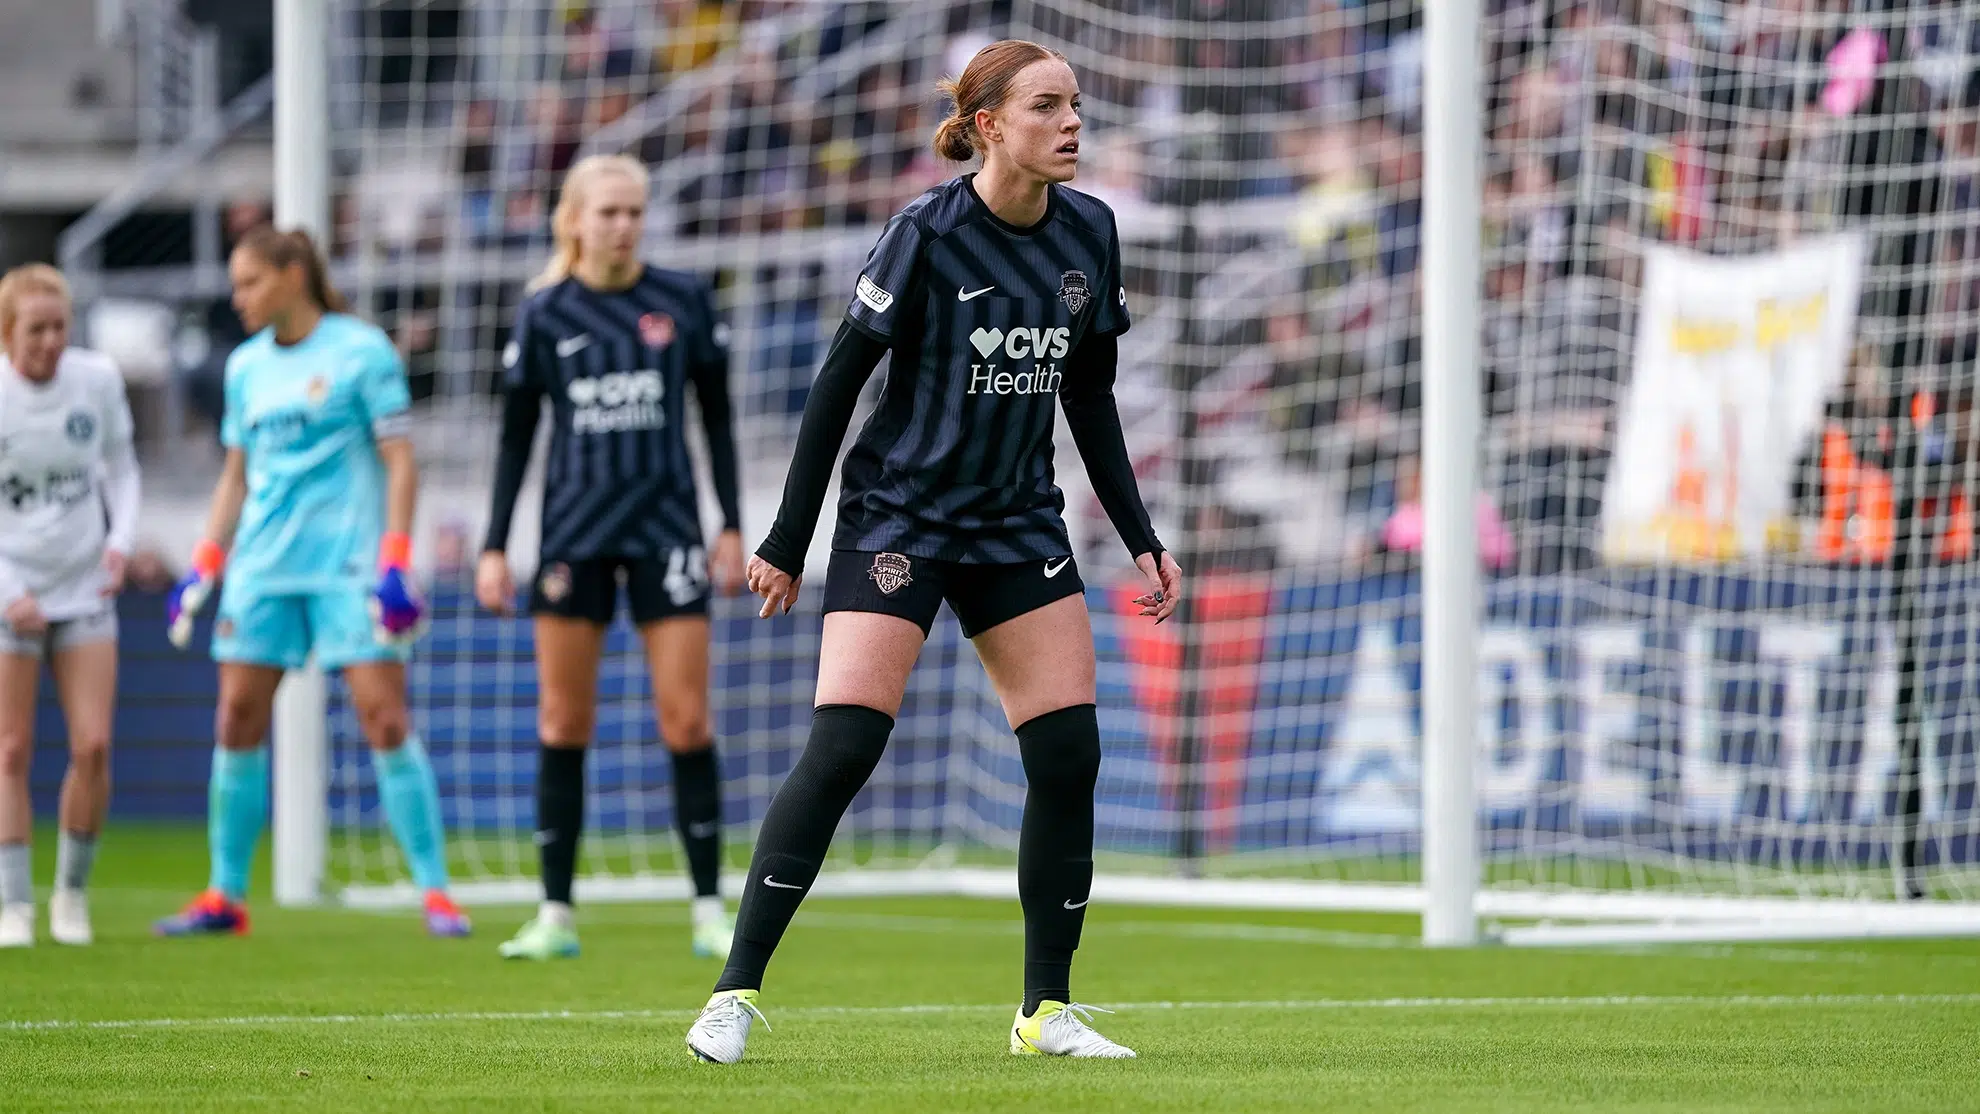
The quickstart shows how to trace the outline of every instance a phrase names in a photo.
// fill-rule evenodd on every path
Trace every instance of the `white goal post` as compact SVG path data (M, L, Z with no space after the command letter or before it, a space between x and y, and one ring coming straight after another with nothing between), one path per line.
M632 150L655 168L648 250L657 263L714 274L733 337L750 540L771 517L805 391L880 219L953 168L927 154L932 82L994 36L1033 37L1065 52L1086 91L1088 187L1119 214L1135 328L1122 339L1121 407L1158 530L1190 560L1196 611L1180 632L1151 634L1110 606L1128 573L1064 437L1058 467L1101 647L1103 765L1095 897L1108 902L1422 914L1424 945L1576 945L1980 933L1980 693L1959 627L1980 584L1959 564L1860 552L1870 492L1912 458L1872 456L1879 429L1851 395L1929 393L1936 381L1901 357L1951 324L1980 335L1966 269L1980 245L1935 246L1941 213L1869 206L1949 171L1885 161L1908 95L1944 102L1921 14L1792 13L1755 3L1752 27L1713 24L1701 0L1662 5L1657 27L1634 25L1625 0L1567 19L1467 0L1352 6L1282 0L1135 7L1096 0L873 0L667 24L633 0L423 6L392 0L277 0L277 216L342 245L334 269L361 309L394 333L423 378L418 558L435 589L435 626L412 665L413 703L446 797L457 896L470 903L533 901L534 682L526 623L480 615L462 584L480 533L496 411L487 386L522 281L541 264L556 179L575 151ZM1009 896L1023 784L1014 741L971 650L944 620L923 654L886 761L843 825L817 894ZM384 907L417 901L377 814L367 762L338 687L312 672L285 684L275 726L277 900ZM618 628L607 647L579 895L586 901L686 898L637 646ZM754 624L741 604L717 603L714 701L732 844L744 844L804 738L819 623L813 598L790 619ZM530 488L510 547L521 573L534 543ZM1945 454L1946 491L1976 488L1973 458ZM1980 159L1947 134L1945 158Z

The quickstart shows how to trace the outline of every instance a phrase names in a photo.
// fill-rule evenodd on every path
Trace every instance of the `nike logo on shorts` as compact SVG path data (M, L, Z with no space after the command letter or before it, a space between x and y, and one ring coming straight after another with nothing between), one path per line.
M990 292L996 288L994 284L977 290L965 292L959 289L957 297L959 302L967 302L983 294Z
M776 882L772 876L766 875L762 882L766 887L791 890L802 890L806 887L800 885L781 883Z
M1043 571L1046 578L1054 578L1070 563L1071 557L1062 558L1055 562L1047 560Z

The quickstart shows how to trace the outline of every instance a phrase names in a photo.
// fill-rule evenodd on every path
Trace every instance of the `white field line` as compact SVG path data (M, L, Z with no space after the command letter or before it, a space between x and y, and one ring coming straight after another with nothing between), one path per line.
M1424 997L1210 1001L1160 1001L1116 1003L1106 1008L1119 1012L1242 1010L1259 1011L1330 1011L1387 1010L1747 1008L1788 1009L1876 1006L1980 1006L1980 993L1955 994L1759 995L1691 995ZM58 1030L104 1030L499 1022L591 1022L688 1020L697 1012L690 1009L631 1009L623 1010L469 1011L406 1013L184 1017L88 1020L31 1020L0 1022L0 1032L32 1032ZM990 1004L914 1004L862 1007L790 1007L771 1010L780 1017L855 1018L940 1014L999 1013L1013 1009L1010 1003Z

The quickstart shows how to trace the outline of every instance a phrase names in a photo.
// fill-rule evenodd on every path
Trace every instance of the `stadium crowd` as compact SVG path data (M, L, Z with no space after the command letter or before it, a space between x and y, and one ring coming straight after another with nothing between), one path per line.
M631 149L655 169L657 222L677 237L746 236L870 226L955 170L927 149L937 75L957 71L979 45L1007 32L1049 35L1070 45L1085 83L1089 168L1079 183L1113 204L1128 229L1144 214L1188 199L1276 204L1278 228L1252 242L1211 245L1229 257L1270 240L1296 252L1298 276L1215 342L1267 353L1264 374L1240 379L1242 412L1270 427L1287 468L1347 478L1338 498L1362 557L1389 547L1389 517L1407 511L1416 440L1423 47L1419 4L1325 0L1093 0L1013 6L1010 0L949 0L910 5L844 0L567 0L503 22L428 4L415 19L382 4L357 34L380 55L365 67L357 101L371 130L419 124L448 136L443 172L415 198L345 193L336 204L339 251L392 259L438 256L454 247L523 254L542 251L555 180L587 149ZM1968 212L1978 203L1980 81L1970 76L1980 28L1944 2L1891 37L1840 0L1493 0L1487 5L1486 378L1490 495L1518 545L1506 567L1541 573L1592 563L1597 512L1631 349L1643 245L1660 242L1719 252L1763 250L1865 216L1851 168L1898 158L1935 188L1910 203ZM814 261L764 265L779 304L765 308L740 394L795 415L842 292ZM410 361L417 396L439 375L438 289L390 291L381 310ZM1978 285L1935 280L1935 359L1971 350ZM1864 115L1904 107L1934 110L1908 151L1864 150ZM1147 296L1174 288L1159 244L1128 277ZM1943 275L1974 254L1969 231L1922 245ZM474 294L503 307L482 316L501 320L515 294L508 283Z

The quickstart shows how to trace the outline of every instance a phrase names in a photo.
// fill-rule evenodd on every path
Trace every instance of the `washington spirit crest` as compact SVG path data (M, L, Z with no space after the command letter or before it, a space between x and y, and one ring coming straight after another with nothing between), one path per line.
M649 313L641 316L638 323L638 327L643 343L650 348L659 349L667 347L675 338L675 323L669 314Z
M1062 286L1058 293L1072 314L1076 315L1082 312L1091 299L1091 295L1086 276L1082 270L1070 270L1062 273Z
M870 578L876 583L884 595L890 595L913 582L910 573L911 564L909 558L901 554L884 552L876 555L869 573Z
M544 598L552 604L560 603L568 596L572 586L572 579L569 567L560 561L546 567L539 580L539 587Z

